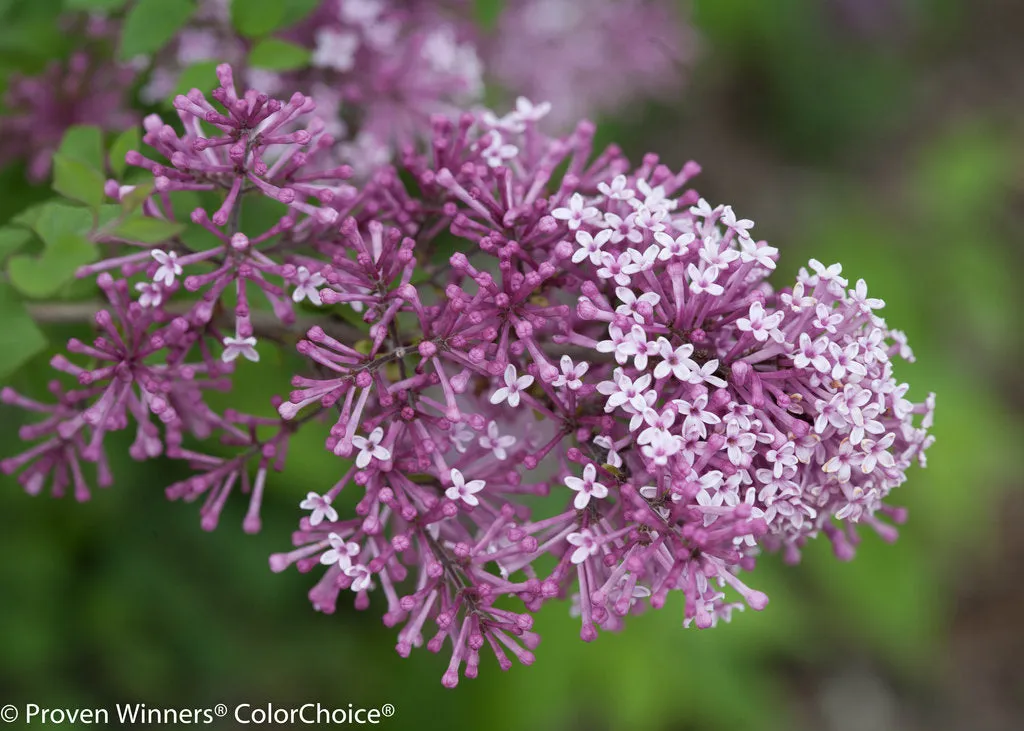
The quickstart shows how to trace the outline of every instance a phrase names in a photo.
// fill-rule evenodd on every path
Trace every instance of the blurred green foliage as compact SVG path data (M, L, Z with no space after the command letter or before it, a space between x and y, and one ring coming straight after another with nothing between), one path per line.
M604 125L630 149L644 149L666 119L680 128L663 130L665 159L701 158L703 140L693 118L708 114L763 159L759 169L707 169L706 184L716 191L749 190L736 205L783 254L777 281L788 282L808 257L842 262L846 277L867 279L872 295L886 299L886 320L908 333L918 361L898 368L916 401L936 391L938 406L928 470L915 470L893 497L911 511L896 545L887 545L867 530L855 562L836 562L825 540L810 546L800 567L784 567L778 557L766 556L752 581L772 598L764 613L745 612L713 631L682 630L679 604L629 620L626 632L583 644L567 606L548 606L536 623L543 638L535 667L502 672L485 659L480 678L447 692L439 683L446 661L420 648L404 661L392 650L396 633L379 624L379 596L367 614L342 606L333 618L315 614L304 599L313 577L270 574L265 556L286 549L301 497L338 471L335 459L322 449L323 433L309 433L295 442L287 471L272 480L261 535L242 535L240 505L229 506L218 532L202 534L195 506L165 503L161 488L182 476L172 464L138 465L127 458L125 442L113 451L117 484L85 504L27 497L11 478L0 478L0 701L88 707L133 701L172 706L243 702L396 705L395 728L584 729L817 729L799 703L799 677L824 675L849 657L863 659L906 688L927 695L941 686L962 577L975 563L990 560L997 538L989 528L1005 494L1020 487L1021 413L1004 387L1020 349L1020 317L1022 134L997 99L966 114L932 115L922 97L938 61L970 33L968 0L893 0L910 20L901 33L873 39L848 38L821 1L700 0L693 17L703 36L703 59L676 110L653 109L642 120ZM42 20L56 2L0 1L0 79L13 70L30 71L67 46ZM41 337L6 283L0 283L0 372L21 364L5 353L16 345L32 360L8 380L22 391L40 393L49 375ZM295 355L268 353L259 366L243 369L231 406L266 414L268 383L287 391L284 375ZM0 224L51 193L24 185L21 168L0 170ZM0 229L0 261L24 245L18 230L34 230L44 241L28 254L46 256L44 233L27 224ZM88 170L100 167L95 141L84 132L66 159ZM15 421L5 411L0 421L0 456L20 451ZM239 28L256 37L268 29L251 4L233 15ZM64 325L46 329L53 344L86 330ZM289 63L287 49L266 49L270 68ZM893 150L866 166L856 164L878 146ZM477 2L478 17L493 18L494 2ZM89 187L75 165L66 186ZM129 142L107 140L119 160ZM117 4L66 0L66 7Z

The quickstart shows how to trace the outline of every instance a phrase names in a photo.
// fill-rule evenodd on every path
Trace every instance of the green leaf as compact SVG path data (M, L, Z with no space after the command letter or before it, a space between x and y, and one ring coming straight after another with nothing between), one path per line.
M257 43L250 53L249 60L250 65L254 67L282 71L290 70L302 67L308 63L311 56L310 50L299 45L273 38L268 38Z
M46 213L49 206L53 205L52 201L37 204L26 208L11 218L11 223L34 230L40 221Z
M195 87L205 93L219 86L219 82L216 76L216 69L220 62L215 61L202 61L188 67L182 71L174 91L169 97L168 102L172 102L175 97L180 94L186 94Z
M145 201L150 195L154 187L154 183L150 182L135 186L134 189L122 197L120 203L122 209L125 214L131 213L143 205Z
M42 256L38 258L25 255L17 255L11 258L8 265L8 273L12 284L27 297L42 298L53 296L69 281L73 278L78 268L95 260L97 252L95 247L83 234L67 233L60 236L48 244Z
M58 154L54 154L54 178L53 189L58 193L68 198L84 203L93 208L98 207L104 201L104 178L102 174L81 161Z
M116 220L120 220L124 218L126 214L120 203L106 203L98 209L94 225L91 226L89 232L90 234L97 229L102 228L106 228Z
M57 201L52 201L30 209L32 215L18 218L19 224L25 219L31 222L23 223L36 232L45 244L51 244L66 233L86 233L92 228L93 216L89 210Z
M483 30L490 30L494 28L501 13L504 5L504 0L473 0L473 12L477 22Z
M87 209L56 202L50 202L30 209L19 216L16 222L29 227L38 235L43 244L42 253L37 257L21 254L9 257L8 272L12 284L24 294L31 297L48 297L59 291L67 282L73 278L78 267L91 262L98 258L96 248L88 238L92 228L94 213ZM96 212L102 220L109 217L109 209L119 212L119 206L101 206Z
M32 238L29 231L11 226L0 228L0 264L6 261L7 257L16 252Z
M186 24L195 9L193 0L139 0L127 14L122 30L119 55L122 60L129 60L137 56L151 54L161 49Z
M282 20L279 27L288 27L297 23L311 13L321 2L321 0L284 0L282 4L284 5L284 12Z
M230 9L232 24L242 35L249 37L259 37L267 34L281 26L286 19L285 4L279 0L232 0Z
M22 214L28 209L54 196L47 186L26 185L26 168L23 162L0 166L0 191L4 191L0 198L0 222L7 223ZM4 127L3 113L0 111L0 128Z
M123 239L144 243L159 243L180 234L185 228L183 224L150 217L141 216L125 220L113 230L113 235Z
M127 130L117 137L110 149L109 158L110 168L118 178L121 178L127 168L125 157L128 152L140 150L141 144L141 138L138 128L132 128Z
M53 57L61 54L61 50L67 45L67 38L58 31L52 17L46 18L34 18L20 19L16 22L0 25L0 60L21 71L32 74L40 72Z
M101 130L95 126L75 125L68 128L63 137L57 152L66 158L78 161L94 170L103 172L103 143Z
M127 0L64 0L64 6L66 10L89 11L101 11L110 12L119 10L126 5Z
M46 339L31 318L11 287L0 281L0 318L4 324L0 331L0 378L5 377L16 370L33 356L45 347Z

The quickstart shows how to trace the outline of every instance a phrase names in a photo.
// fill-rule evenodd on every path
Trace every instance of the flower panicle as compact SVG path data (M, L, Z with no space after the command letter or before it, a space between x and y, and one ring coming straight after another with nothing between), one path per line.
M315 610L331 614L349 591L357 609L369 609L374 592L386 601L385 624L396 629L399 655L418 647L451 653L442 681L447 687L477 675L483 650L503 668L532 663L539 644L532 617L551 601L570 600L584 642L623 628L627 616L662 607L672 591L686 597L680 624L709 629L745 607L762 611L769 598L746 581L762 551L778 551L795 563L808 539L824 534L840 559L852 558L861 525L891 541L905 515L888 500L931 444L934 396L915 404L894 372L894 360L913 358L903 334L890 328L863 280L850 283L840 266L811 260L790 285L776 290L768 280L782 255L727 205L712 205L691 187L698 164L671 169L652 153L633 166L618 147L594 150L594 125L584 120L565 136L550 136L540 125L552 106L523 100L505 117L482 111L432 121L432 138L352 186L345 166L316 167L331 145L308 97L299 93L282 102L255 91L236 92L232 69L221 66L217 91L184 95L175 103L185 133L149 118L144 139L157 155L127 159L155 176L143 215L173 221L173 199L196 190L217 194L217 208L195 208L189 219L217 243L198 248L185 233L161 244L110 240L110 257L79 272L95 278L109 305L95 319L97 336L90 346L74 340L52 365L76 386L55 386L56 405L44 405L5 388L0 401L42 415L22 436L38 445L0 465L35 493L49 480L55 493L89 494L82 463L95 463L101 485L110 481L103 446L108 435L136 426L132 457L179 459L194 474L166 488L169 498L201 502L202 528L215 528L231 495L249 496L243 529L259 531L261 505L295 438L315 422L323 427L322 446L338 465L322 491L307 492L291 550L270 557L270 568L320 574L308 595ZM208 393L230 389L237 371L261 360L276 341L293 345L303 363L266 417L214 410ZM238 212L250 197L270 197L288 210L270 229L252 231Z

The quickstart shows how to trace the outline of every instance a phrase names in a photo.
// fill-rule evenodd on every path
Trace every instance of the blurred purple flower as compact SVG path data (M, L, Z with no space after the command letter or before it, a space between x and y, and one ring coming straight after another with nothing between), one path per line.
M649 99L672 99L680 90L696 49L696 37L676 3L665 0L595 0L585 3L574 0L507 0L491 40L484 46L486 68L498 83L512 93L555 104L549 121L563 130L580 119L621 112L631 104Z
M77 51L66 61L52 61L41 74L31 77L12 75L3 101L7 109L0 138L0 165L16 158L26 160L28 178L35 183L43 182L50 173L52 157L68 128L74 125L94 125L109 131L120 131L138 124L139 115L130 107L127 95L136 75L134 68L108 61L84 51Z

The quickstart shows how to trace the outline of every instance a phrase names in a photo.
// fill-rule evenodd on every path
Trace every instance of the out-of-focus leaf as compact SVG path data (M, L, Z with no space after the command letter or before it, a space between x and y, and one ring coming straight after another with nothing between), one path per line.
M101 130L97 126L79 125L74 125L65 132L58 150L59 154L68 159L75 160L96 171L103 171L103 143Z
M26 73L34 74L38 72L60 52L62 45L66 45L67 39L58 32L52 19L32 18L0 27L0 61L9 62L12 67Z
M308 63L311 55L310 50L299 45L273 38L269 38L259 42L252 50L249 57L250 65L254 67L282 71L296 69Z
M37 257L21 254L10 257L8 264L8 274L13 285L27 297L44 297L54 295L73 277L78 267L94 261L97 255L96 247L89 241L88 236L93 224L93 215L88 209L52 202L28 210L15 220L23 225L27 225L36 233L43 243L43 252ZM118 206L102 206L97 212L101 221L109 217L110 210L119 211Z
M31 235L27 230L11 226L9 227L0 228L0 264L6 261L7 257L16 252L31 239Z
M943 365L938 352L919 352L910 395L913 401L923 400L926 390L916 391L920 381L937 394L935 421L931 431L937 442L928 452L928 469L910 472L908 483L895 493L910 509L909 529L918 526L928 532L935 544L948 557L960 556L978 543L980 537L991 531L990 510L999 504L999 495L1007 485L1014 485L1019 478L1019 468L1013 460L1021 442L1019 425L1004 412L1006 405L1003 394L963 386L961 371ZM962 489L965 484L972 485L970 490Z
M54 165L54 178L53 189L65 197L84 203L93 208L100 206L104 199L104 185L105 181L101 173L76 159L69 158L61 154L56 154L53 161Z
M191 16L195 8L193 0L139 0L128 12L122 29L119 55L122 60L128 60L140 55L148 55L161 49L185 24Z
M125 212L121 205L117 203L107 203L99 207L96 213L96 218L95 225L89 228L97 228L104 227L116 220L125 217Z
M17 163L0 168L0 191L4 191L0 198L0 224L10 221L53 195L47 186L31 186L25 184L26 171L24 165ZM0 127L4 122L0 121Z
M232 0L230 9L232 24L241 34L250 37L259 37L267 34L281 26L285 20L285 4L279 0Z
M287 27L296 24L310 14L317 6L321 4L321 0L281 0L284 7L284 13L281 22L280 27Z
M154 183L146 183L135 186L133 190L122 196L120 203L122 210L126 213L130 213L141 207L146 200L150 195L154 187Z
M141 145L141 137L138 129L133 127L119 135L112 145L109 154L109 163L112 170L118 178L122 177L127 167L125 160L126 154L131 151L140 149Z
M84 235L69 233L57 237L53 242L48 244L42 256L38 258L25 255L12 256L8 265L8 274L13 285L26 296L34 298L42 298L54 295L72 278L79 267L96 260L96 248Z
M960 322L948 322L951 327L965 327L968 334L964 341L965 346L984 343L984 349L999 358L1016 343L1024 344L1017 325L1020 320L1020 310L1013 305L1019 286L1016 280L1019 270L1011 255L994 236L970 230L965 219L963 233L956 245L945 247L946 254L942 259L945 290L951 294L948 314ZM1008 338L1008 333L1018 333Z
M474 16L478 24L484 29L488 30L494 28L505 4L504 0L474 0L473 5Z
M999 208L1009 193L1009 185L1021 165L1021 154L1014 154L1013 137L979 124L953 130L933 142L925 152L916 171L913 188L928 219L967 230L976 230L980 220Z
M46 339L29 315L13 290L6 284L0 281L0 317L4 325L0 329L0 377L4 377L17 369L46 345Z
M34 210L28 224L47 245L51 243L61 236L67 233L84 233L89 230L93 222L92 215L89 210L59 202L48 202Z
M128 240L144 243L159 243L179 234L185 228L183 224L172 222L150 217L140 216L127 219L114 229L113 235Z
M180 94L186 94L195 87L205 93L219 85L216 76L217 61L201 61L190 66L183 70L179 78L174 91L169 97L168 102L172 102L175 97Z
M48 207L54 204L51 202L44 202L26 208L11 218L11 223L31 229L35 230L36 227L42 219Z

